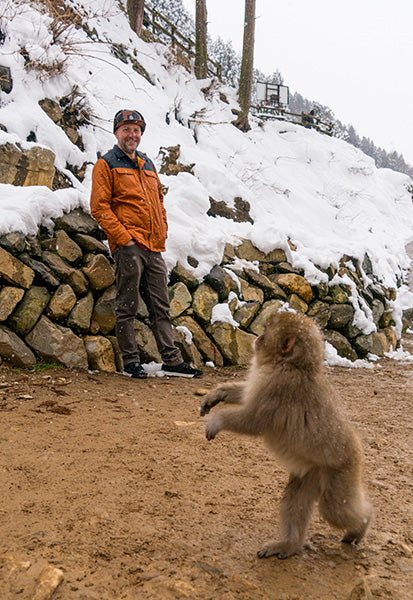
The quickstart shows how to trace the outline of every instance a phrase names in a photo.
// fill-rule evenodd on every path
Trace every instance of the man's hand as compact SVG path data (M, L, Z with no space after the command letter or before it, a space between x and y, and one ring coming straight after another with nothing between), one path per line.
M132 239L133 240L129 240L125 245L126 246L130 246L135 244L136 242Z

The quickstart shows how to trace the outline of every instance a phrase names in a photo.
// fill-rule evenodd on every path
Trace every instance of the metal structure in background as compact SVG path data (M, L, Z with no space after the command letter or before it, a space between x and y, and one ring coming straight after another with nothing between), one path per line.
M258 81L256 87L256 94L258 105L264 109L268 107L269 109L285 108L289 105L289 87L281 84L264 82Z
M260 119L265 120L271 119L289 121L303 126L310 129L312 128L322 133L333 136L333 124L324 122L316 115L311 115L311 117L305 113L293 113L286 110L289 103L289 87L280 84L264 82L257 82L256 91L257 105L251 108L252 114Z

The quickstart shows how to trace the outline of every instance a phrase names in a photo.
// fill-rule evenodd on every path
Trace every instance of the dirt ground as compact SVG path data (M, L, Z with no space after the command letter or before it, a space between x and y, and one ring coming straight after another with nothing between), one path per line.
M203 394L217 383L246 374L240 369L206 369L202 379L155 378L132 380L118 375L74 372L56 368L33 372L0 367L0 600L138 600L142 599L161 600L314 600L413 599L412 423L413 363L383 359L371 369L329 368L329 374L350 416L362 436L366 458L366 482L376 517L362 547L340 544L340 532L332 531L315 513L304 552L282 562L276 558L258 559L255 552L268 539L276 537L279 501L287 476L259 441L224 433L207 443L198 410ZM413 352L413 334L404 338L403 347Z

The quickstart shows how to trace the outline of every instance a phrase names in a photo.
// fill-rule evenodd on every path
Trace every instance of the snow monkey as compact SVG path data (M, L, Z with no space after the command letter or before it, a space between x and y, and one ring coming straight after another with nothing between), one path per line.
M324 351L322 335L317 325L310 318L290 312L278 312L270 317L266 323L264 333L255 339L252 362L245 383L225 383L208 393L201 406L201 417L220 402L238 405L221 409L206 420L206 438L211 441L221 430L263 437L267 445L289 472L289 479L282 498L280 523L281 539L264 545L257 553L260 558L276 555L279 559L288 557L302 550L308 524L314 503L318 501L320 514L333 526L344 531L343 542L358 544L365 534L371 517L371 507L365 497L362 481L362 447L356 432L336 404L333 391L327 381L324 371Z

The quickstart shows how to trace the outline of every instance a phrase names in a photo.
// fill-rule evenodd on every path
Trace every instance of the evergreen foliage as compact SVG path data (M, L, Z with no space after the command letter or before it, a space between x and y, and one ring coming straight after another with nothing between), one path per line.
M194 20L182 3L182 0L146 0L146 4L157 11L177 27L182 35L195 40L195 25ZM160 33L159 34L159 38L169 44L169 38Z
M241 65L241 55L233 49L231 41L225 41L220 37L219 37L214 41L209 40L208 52L210 57L221 65L222 69L222 77L224 82L233 87L238 88Z

